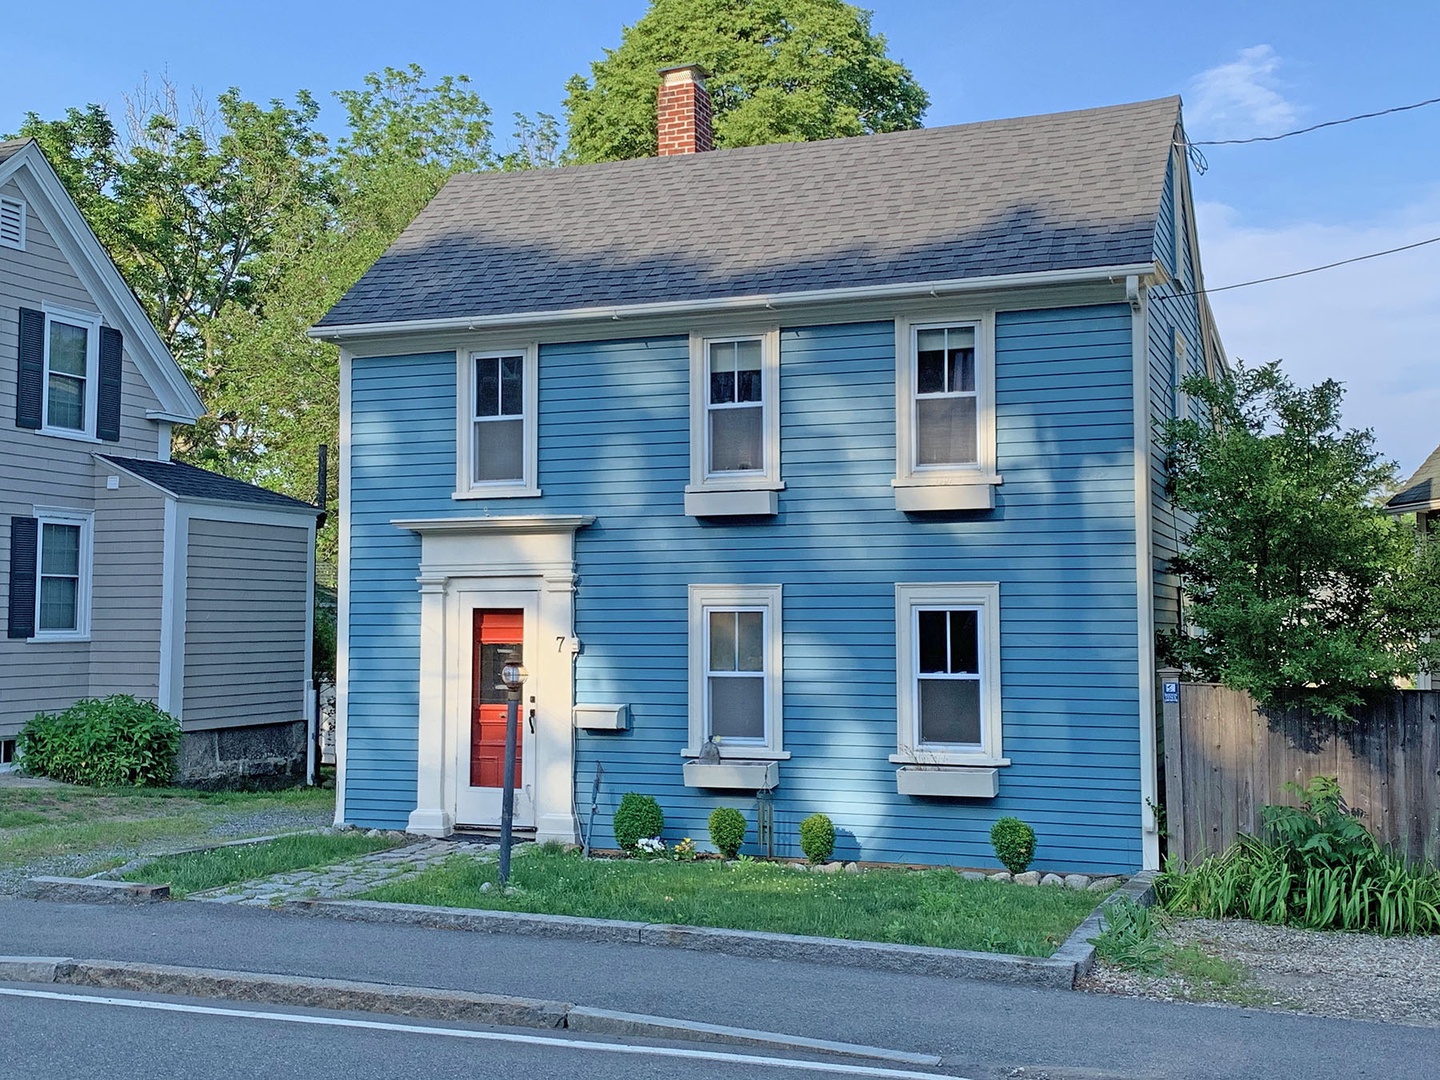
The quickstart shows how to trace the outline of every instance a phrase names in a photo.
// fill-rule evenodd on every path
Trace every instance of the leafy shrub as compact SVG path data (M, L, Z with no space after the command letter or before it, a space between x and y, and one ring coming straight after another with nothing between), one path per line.
M618 847L628 852L635 852L639 840L661 836L664 824L663 813L658 803L653 797L631 792L624 794L613 818L613 830Z
M1261 837L1243 835L1228 849L1184 869L1172 862L1157 881L1157 893L1168 910L1215 918L1235 916L1314 929L1366 930L1386 935L1440 932L1440 873L1428 865L1413 865L1396 853L1379 845L1345 805L1336 779L1317 776L1302 789L1295 785L1286 786L1300 797L1301 807L1266 806L1262 810L1264 829Z
M718 807L709 815L708 826L711 840L719 853L727 860L735 860L744 841L747 830L747 824L741 811L732 807Z
M37 713L20 731L17 744L26 773L67 782L95 786L153 785L171 782L180 742L180 723L152 703L128 695L114 695L101 699L82 699L58 714Z
M1096 954L1100 959L1127 970L1156 974L1164 970L1167 949L1158 936L1159 920L1153 910L1127 897L1118 896L1102 908L1103 927L1101 934L1089 940L1096 948Z
M823 813L814 813L800 822L799 829L801 847L808 860L814 864L825 863L833 854L835 843L835 831L831 819Z
M990 835L992 845L1000 862L1013 874L1023 873L1033 859L1036 843L1036 837L1033 827L1015 817L1007 816L997 820L992 827Z

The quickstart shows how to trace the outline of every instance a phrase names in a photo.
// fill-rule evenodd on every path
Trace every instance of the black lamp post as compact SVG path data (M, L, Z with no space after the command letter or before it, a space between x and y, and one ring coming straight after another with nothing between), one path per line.
M502 667L500 676L507 693L506 733L501 816L501 830L499 862L499 879L502 889L508 883L511 855L518 718L518 708L522 686L527 677L527 670L511 656Z

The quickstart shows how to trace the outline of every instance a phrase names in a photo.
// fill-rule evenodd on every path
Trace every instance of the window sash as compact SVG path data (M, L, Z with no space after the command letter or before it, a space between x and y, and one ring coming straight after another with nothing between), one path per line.
M87 595L86 582L88 571L87 526L80 521L40 517L36 559L36 636L53 635L76 635L85 632Z
M45 330L44 428L85 434L90 431L91 419L90 397L94 363L93 328L47 312Z
M508 353L472 357L470 485L475 487L523 484L526 478L527 426L531 421L526 411L526 356L522 353Z
M770 658L769 653L770 614L767 608L760 606L707 606L702 609L705 640L703 644L705 695L704 730L706 737L715 736L729 744L768 745L771 722L769 703ZM728 705L758 706L760 725L759 733L738 734L730 730L716 730L717 699ZM749 649L744 647L741 615L760 615L758 629L752 620L746 620L752 635L758 631L758 658L753 641ZM730 727L728 716L720 726L725 729ZM728 628L724 616L733 616ZM753 721L754 716L741 718Z
M764 343L762 336L706 340L705 346L705 463L707 476L765 475L768 469L766 441L766 410L769 406L765 392Z
M916 605L911 612L912 653L911 660L911 690L914 746L920 749L934 749L974 751L986 746L988 720L986 703L987 679L984 636L984 608L975 604ZM951 703L969 698L968 693L957 686L952 690L945 689L945 684L971 683L975 686L974 702L977 715L974 724L975 740L959 740L926 739L925 705L927 696L936 707L948 699ZM943 650L944 668L936 670L923 670L922 616L929 613L943 614L946 639ZM954 640L957 622L953 616L962 613L974 614L968 629L974 636L973 643L961 643ZM932 730L939 727L970 727L969 717L947 717L930 726ZM963 669L973 665L973 671Z
M917 472L975 466L979 462L980 438L981 325L975 323L956 323L937 326L912 326L910 334L910 370L911 470ZM941 334L942 367L940 373L940 388L922 390L920 359L922 338L931 338ZM956 334L961 344L951 345L950 334Z

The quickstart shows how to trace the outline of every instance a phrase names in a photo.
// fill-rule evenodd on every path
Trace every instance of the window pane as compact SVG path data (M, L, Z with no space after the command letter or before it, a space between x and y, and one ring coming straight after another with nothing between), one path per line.
M479 650L480 671L477 689L479 704L506 704L507 694L500 677L501 669L513 656L516 663L523 663L523 649L521 644L517 643L481 644Z
M922 330L916 332L917 364L917 377L916 392L922 394L943 392L945 388L945 330Z
M523 481L523 419L479 422L475 423L475 460L474 479L479 483L504 480Z
M919 611L917 615L917 626L919 650L919 671L927 673L946 672L947 637L946 618L947 613L942 611Z
M42 578L40 585L38 624L40 630L78 630L78 578Z
M951 630L950 637L950 673L979 674L978 657L978 612L971 610L962 610L949 613Z
M764 614L759 611L743 611L737 613L737 671L764 672Z
M757 340L735 342L737 371L736 382L736 402L760 402L762 398L761 355L762 351L761 342Z
M500 380L499 373L500 361L496 358L481 358L476 361L476 404L475 417L500 416Z
M710 414L711 427L710 472L763 471L763 406L713 410Z
M764 711L764 678L759 676L710 677L710 733L719 738L734 738L763 740L765 736Z
M711 611L709 615L710 652L709 671L736 671L736 611Z
M953 391L975 392L975 364L973 347L956 348L952 346L948 354L949 362L948 373L948 388Z
M523 358L519 356L501 358L499 362L500 370L501 407L500 414L508 416L520 416L523 412Z
M86 376L87 343L88 331L84 328L52 320L49 324L49 370L81 377Z
M48 380L47 426L82 431L85 426L85 380L52 373Z
M980 706L980 682L976 679L923 679L919 679L920 737L922 743L979 745L981 741Z
M709 364L710 378L710 404L735 403L735 344L730 342L711 343Z
M80 526L45 523L43 527L41 566L41 575L65 575L79 577Z
M968 464L977 461L976 438L976 399L970 397L945 398L923 398L916 401L916 465Z

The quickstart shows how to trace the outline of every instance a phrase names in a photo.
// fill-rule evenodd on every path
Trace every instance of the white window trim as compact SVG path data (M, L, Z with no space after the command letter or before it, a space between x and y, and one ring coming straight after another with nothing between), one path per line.
M457 440L456 489L452 496L455 500L539 497L542 493L538 486L538 348L534 343L510 349L457 350ZM522 355L523 416L523 477L520 481L475 482L473 475L475 387L474 374L477 360Z
M766 678L766 738L763 744L716 741L722 758L760 760L786 760L791 755L783 749L783 628L782 623L783 587L779 585L690 585L689 590L689 710L688 744L682 751L682 757L697 758L708 736L707 685L708 654L706 636L706 613L712 609L759 608L765 612L764 670Z
M99 313L69 309L45 303L42 308L44 314L41 419L40 433L44 435L94 443L101 442L95 435L97 425L99 368L99 337L102 319ZM50 330L52 321L84 327L87 332L85 406L85 427L81 429L54 427L49 424Z
M1188 348L1183 332L1179 327L1173 327L1172 332L1172 360L1174 384L1172 392L1173 398L1174 419L1181 420L1190 419L1190 407L1189 396L1182 390L1182 384L1189 374Z
M946 584L906 583L896 585L897 727L897 753L889 761L900 764L993 767L1009 765L1002 748L1002 695L1000 657L1000 585L994 582ZM982 725L980 748L972 752L921 745L919 737L916 612L920 609L947 608L975 608L979 610Z
M933 487L990 486L1001 484L1002 479L996 472L995 369L995 315L993 309L979 312L958 312L922 318L901 317L895 320L896 382L896 475L891 484L897 489ZM915 466L916 359L915 343L917 331L935 328L950 328L968 325L976 328L977 461L970 465L942 466Z
M36 643L89 641L91 630L91 605L93 585L93 512L66 508L35 506L31 515L37 520L35 591L36 599L34 633L28 640ZM43 529L46 524L80 526L79 581L77 592L77 627L73 630L43 630L39 627L43 553Z
M780 462L780 345L778 325L759 328L738 328L731 333L704 335L695 332L690 335L690 426L691 458L690 483L685 490L687 495L715 492L773 491L784 490ZM711 343L755 339L761 340L763 429L765 469L749 473L729 473L710 475L708 470L709 392L708 348Z
M25 200L7 196L0 196L0 204L9 204L18 208L19 232L18 242L12 243L7 241L0 235L0 246L22 251L26 250L27 224L28 209Z

